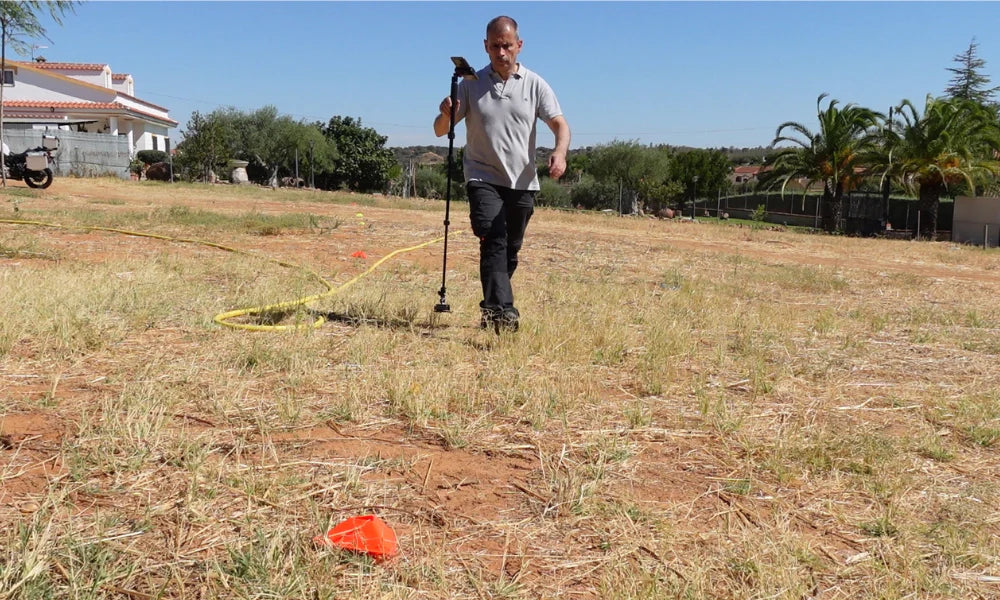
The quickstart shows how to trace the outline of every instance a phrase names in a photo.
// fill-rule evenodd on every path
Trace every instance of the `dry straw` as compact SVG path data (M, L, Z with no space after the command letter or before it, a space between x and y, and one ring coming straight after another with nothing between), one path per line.
M387 262L359 285L309 308L330 321L315 332L249 333L219 328L211 317L227 307L271 303L319 292L306 274L208 249L78 230L0 228L0 386L0 598L93 597L164 598L986 598L1000 594L997 479L1000 418L999 254L946 243L912 243L538 210L514 281L523 319L521 332L499 336L478 329L476 241L458 235L449 249L451 315L433 314L440 250L424 249ZM359 196L62 179L58 185L21 202L19 217L203 238L306 266L338 285L371 264L349 256L360 249L374 259L439 234L441 202ZM310 540L351 515L376 513L398 532L401 555L387 564L317 546Z

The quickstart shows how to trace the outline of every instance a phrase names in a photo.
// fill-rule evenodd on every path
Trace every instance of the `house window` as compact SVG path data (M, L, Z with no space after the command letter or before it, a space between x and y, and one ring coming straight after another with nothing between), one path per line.
M3 77L2 84L5 86L14 86L14 70L3 70Z
M158 150L158 141L157 136L153 135L150 137L152 138L152 142L153 150Z

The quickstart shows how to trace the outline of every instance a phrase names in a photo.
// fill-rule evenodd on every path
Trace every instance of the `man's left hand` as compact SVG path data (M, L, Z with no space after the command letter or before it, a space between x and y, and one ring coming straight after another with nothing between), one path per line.
M546 123L553 133L555 137L555 147L548 160L549 176L553 179L559 179L566 171L566 160L571 137L569 125L561 114L546 122Z
M548 160L549 176L553 179L558 180L566 171L566 156L558 153L552 153Z

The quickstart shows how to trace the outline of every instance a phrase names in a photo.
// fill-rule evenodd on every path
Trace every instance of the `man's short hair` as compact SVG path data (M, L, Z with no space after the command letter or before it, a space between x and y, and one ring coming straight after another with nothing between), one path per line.
M488 24L486 30L487 38L491 31L498 31L505 25L510 25L513 29L516 35L518 35L518 24L514 19L508 16L499 16L492 19Z

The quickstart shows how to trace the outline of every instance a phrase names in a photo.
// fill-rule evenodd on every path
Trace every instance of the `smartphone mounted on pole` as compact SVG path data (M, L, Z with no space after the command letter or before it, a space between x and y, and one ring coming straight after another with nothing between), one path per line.
M455 67L455 75L468 80L474 80L478 79L475 71L467 61L462 57L450 57Z

